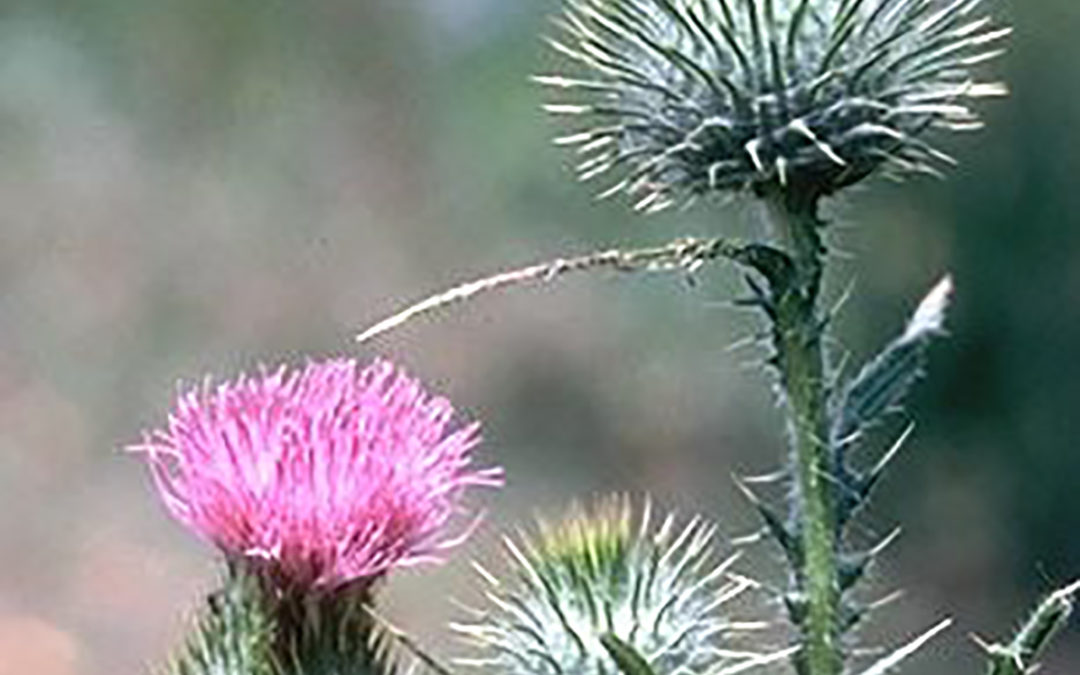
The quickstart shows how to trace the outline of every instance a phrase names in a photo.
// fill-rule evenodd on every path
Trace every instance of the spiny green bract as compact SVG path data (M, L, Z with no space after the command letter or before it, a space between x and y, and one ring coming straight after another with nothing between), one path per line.
M770 657L735 650L733 638L738 632L762 627L754 622L735 622L726 612L730 601L756 584L729 572L735 556L719 562L715 555L716 527L696 518L680 528L670 516L654 527L647 506L636 524L627 500L613 500L587 511L580 508L556 525L540 524L537 538L520 537L519 544L507 539L508 561L514 569L514 581L507 583L478 567L490 586L487 608L474 610L473 620L455 626L475 650L461 662L506 675L599 675L619 672L601 639L607 633L639 652L656 673L695 672L721 672L725 667L766 660Z
M981 125L967 105L969 99L1005 94L1003 84L976 82L971 69L1003 52L996 46L1011 30L996 27L981 12L983 0L568 0L558 23L564 35L551 46L580 66L575 73L540 76L539 83L577 96L545 106L549 111L589 121L556 143L578 147L578 172L583 181L620 167L622 175L603 195L626 193L636 200L637 209L653 211L715 191L797 186L822 196L858 181L883 166L897 173L936 172L935 165L953 160L921 139L929 128L970 129Z
M183 647L166 669L161 671L162 675L282 675L282 670L274 648L277 623L273 615L272 603L261 592L257 578L240 572L230 573L225 578L222 588L208 597L208 605Z
M233 564L225 576L222 587L208 597L208 604L186 644L161 675L394 675L399 671L390 650L392 636L377 624L369 609L371 601L370 585L356 584L329 590L284 593L272 582L249 573L245 566Z

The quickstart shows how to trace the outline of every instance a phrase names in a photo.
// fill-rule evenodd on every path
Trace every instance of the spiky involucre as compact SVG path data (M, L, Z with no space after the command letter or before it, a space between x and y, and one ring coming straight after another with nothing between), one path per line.
M646 506L636 527L628 501L607 502L589 513L580 508L564 521L554 526L541 523L538 538L519 537L520 543L506 540L507 558L517 577L507 584L478 567L490 586L488 608L474 610L474 620L454 626L476 651L461 662L505 675L596 675L619 672L600 640L607 632L636 650L657 673L716 672L725 667L762 658L758 655L733 650L734 633L758 627L751 622L736 622L726 613L732 599L755 585L747 579L728 574L735 556L720 562L715 556L716 527L696 518L679 529L671 516L655 527Z
M572 96L545 106L550 112L588 119L588 123L556 142L577 147L581 160L576 169L583 181L621 167L620 177L603 195L626 193L635 199L637 209L654 211L710 192L795 185L822 196L859 180L883 165L902 172L937 172L935 165L953 161L921 138L928 128L971 129L981 125L968 105L970 99L1006 93L1003 84L976 82L972 68L1001 54L999 43L1011 31L996 26L982 12L983 0L568 0L558 23L564 34L550 44L579 66L575 73L539 76L540 83Z

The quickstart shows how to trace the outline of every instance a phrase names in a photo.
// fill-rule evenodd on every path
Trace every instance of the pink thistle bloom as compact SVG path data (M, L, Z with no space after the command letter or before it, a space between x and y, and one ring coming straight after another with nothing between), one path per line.
M354 359L310 363L300 371L283 367L272 373L183 392L166 428L147 433L144 442L130 449L145 454L158 490L170 514L200 536L221 548L231 558L242 558L271 573L278 582L298 586L334 587L356 579L374 579L392 568L440 560L440 552L463 541L472 527L452 537L445 532L467 487L501 485L501 469L473 469L469 452L480 441L476 422L451 431L452 406L448 400L427 394L417 382L382 360L360 369Z

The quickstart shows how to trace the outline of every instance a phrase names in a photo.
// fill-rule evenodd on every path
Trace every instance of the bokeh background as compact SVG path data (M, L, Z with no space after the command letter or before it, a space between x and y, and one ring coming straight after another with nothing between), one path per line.
M538 110L542 95L526 78L552 62L538 38L558 2L487 0L1 0L0 5L0 674L85 675L144 672L173 646L216 575L211 552L166 518L139 463L119 450L165 418L177 383L325 354L389 355L449 395L487 430L482 459L507 467L508 487L480 501L491 512L486 526L448 566L399 574L387 592L387 612L440 655L457 649L442 624L457 614L450 599L475 597L465 559L494 557L499 531L536 513L557 514L570 500L613 491L651 492L663 507L713 516L733 535L756 525L729 474L769 470L783 451L773 399L750 350L727 349L755 328L755 318L725 306L738 282L726 269L704 269L691 289L682 278L593 276L482 299L358 349L350 335L406 302L481 273L597 247L658 243L676 235L753 231L761 226L752 204L699 205L689 213L643 218L618 203L598 203L571 176L568 157L549 145L555 125ZM931 373L910 406L919 426L863 526L868 535L902 522L905 534L875 573L873 592L909 591L866 631L870 642L905 637L948 612L959 626L928 648L911 671L929 675L982 672L969 632L996 635L1010 628L1039 593L1080 574L1080 165L1079 4L1071 0L1041 0L996 7L1017 26L1009 56L998 65L1015 93L984 106L989 130L945 142L964 161L947 181L874 182L830 206L839 257L830 283L835 294L855 283L837 334L857 361L898 331L919 297L948 269L957 280L951 339L933 349ZM1048 658L1046 673L1080 673L1080 632L1074 622ZM759 572L776 575L775 554L762 550Z

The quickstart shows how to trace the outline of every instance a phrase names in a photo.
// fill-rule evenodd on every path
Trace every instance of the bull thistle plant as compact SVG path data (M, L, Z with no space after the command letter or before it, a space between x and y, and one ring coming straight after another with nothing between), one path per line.
M936 145L944 132L979 129L974 100L1006 94L1004 84L980 79L984 64L1001 55L1010 30L987 15L983 0L567 0L548 42L563 66L534 78L550 94L545 110L570 122L555 142L570 149L581 180L603 182L601 197L627 196L637 211L651 212L731 194L761 203L771 229L753 240L679 238L652 248L615 248L486 276L416 303L359 335L363 343L415 317L488 291L589 270L692 272L703 263L728 262L744 272L747 295L737 301L761 311L766 364L786 420L788 451L778 472L764 479L735 481L761 518L761 537L771 540L790 571L785 581L754 579L738 570L739 549L705 518L680 519L622 497L573 508L563 519L505 538L505 561L475 565L485 598L453 626L468 652L448 666L379 616L375 604L380 580L399 566L433 561L465 537L446 531L467 489L501 484L499 470L470 468L477 427L452 424L452 408L384 361L361 369L353 361L333 361L194 390L182 397L167 426L134 448L145 456L168 511L223 553L227 574L168 672L191 674L388 675L404 660L442 674L479 671L493 675L729 675L747 672L793 672L799 675L884 675L898 670L926 643L951 624L948 618L864 663L856 630L873 610L854 594L893 535L859 548L848 533L911 431L879 439L882 419L899 411L922 371L930 342L942 335L953 284L948 276L934 284L895 339L846 377L828 351L833 315L821 305L831 259L822 201L873 175L940 174L956 162ZM1048 642L1069 618L1080 581L1047 595L1010 640L975 642L985 650L987 675L1031 674ZM783 500L758 493L768 481L782 485Z

